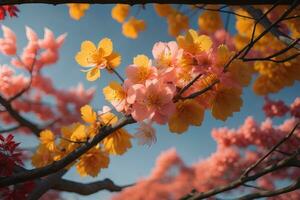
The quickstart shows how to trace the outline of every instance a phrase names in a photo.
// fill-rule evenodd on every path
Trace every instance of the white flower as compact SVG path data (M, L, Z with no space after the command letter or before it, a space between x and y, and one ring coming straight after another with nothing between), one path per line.
M137 133L133 136L138 139L138 144L141 145L148 145L149 147L154 143L157 141L155 130L152 126L152 124L150 123L143 122L139 122L139 127L137 129Z
M98 116L100 116L111 111L112 109L108 106L103 106L102 110L98 111L97 115L98 113Z

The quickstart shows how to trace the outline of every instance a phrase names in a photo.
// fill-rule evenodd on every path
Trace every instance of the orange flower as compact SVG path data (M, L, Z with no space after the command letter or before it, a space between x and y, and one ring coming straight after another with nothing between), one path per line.
M130 6L125 4L116 4L112 10L111 12L112 18L119 22L119 23L123 23L127 17L129 13L130 9Z
M143 20L139 20L134 17L131 17L128 21L124 23L122 27L122 31L123 35L127 37L132 39L136 39L138 36L139 32L144 31L146 27L146 25L144 21Z
M85 11L88 10L90 5L88 4L84 4L70 3L72 4L67 4L69 8L69 13L70 17L76 20L78 20L85 15Z

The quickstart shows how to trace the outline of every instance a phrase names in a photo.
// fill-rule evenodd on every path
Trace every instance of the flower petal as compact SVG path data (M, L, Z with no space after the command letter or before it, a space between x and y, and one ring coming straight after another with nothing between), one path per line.
M87 72L86 77L88 81L93 81L97 80L100 76L100 70L96 67L93 68L89 71Z
M98 45L98 49L102 49L101 50L103 53L103 57L106 57L112 54L113 49L113 45L112 41L108 38L105 38L101 40Z

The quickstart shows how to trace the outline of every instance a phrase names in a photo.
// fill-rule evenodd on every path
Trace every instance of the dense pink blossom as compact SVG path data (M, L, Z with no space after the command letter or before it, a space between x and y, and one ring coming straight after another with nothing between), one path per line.
M11 66L5 65L0 66L0 92L3 97L8 98L12 98L24 89L25 91L20 98L15 99L12 103L13 108L22 113L31 113L45 125L50 124L55 132L59 133L59 130L62 125L66 125L79 120L81 118L77 114L81 106L87 104L92 100L95 90L93 89L86 89L80 84L76 87L68 89L59 89L55 87L51 77L44 76L40 71L44 67L54 63L59 59L59 49L65 40L66 34L60 36L55 38L53 33L49 29L45 29L44 39L39 39L38 35L30 27L26 27L26 34L28 41L19 58L11 57ZM12 30L3 26L2 28L4 32L4 39L7 44L16 47L16 40L15 35ZM0 112L0 118L4 123L6 125L15 125L16 121L6 112ZM20 68L25 71L28 71L31 75L31 77L21 72L16 73L15 67ZM30 130L21 128L16 131L26 133ZM6 53L1 51L4 55L10 55ZM30 83L30 88L26 89L29 85ZM55 120L56 123L52 124Z
M269 117L261 123L257 123L252 117L248 117L242 125L237 129L221 128L212 129L212 135L217 144L216 151L207 158L199 161L189 166L186 165L174 149L164 152L157 158L157 162L149 176L138 180L136 185L128 188L113 197L113 200L125 199L140 200L145 199L149 200L162 199L178 199L187 194L193 189L200 192L204 192L219 186L228 184L232 181L238 179L243 172L241 169L245 169L255 162L271 148L291 131L299 120L299 118L290 118L285 120L282 124L275 126ZM265 176L257 180L258 186L268 189L276 189L276 181L283 180L294 180L299 177L300 171L297 167L289 170L282 170ZM281 146L280 150L287 153L292 152L299 147L300 143L298 138L300 135L300 130L297 129L293 137ZM273 200L281 200L298 199L300 196L300 191L293 191L293 192L270 198ZM283 155L275 152L271 156L270 160L282 159ZM251 188L241 187L241 195L251 192ZM253 171L262 169L268 164L264 162ZM298 97L292 105L298 104Z

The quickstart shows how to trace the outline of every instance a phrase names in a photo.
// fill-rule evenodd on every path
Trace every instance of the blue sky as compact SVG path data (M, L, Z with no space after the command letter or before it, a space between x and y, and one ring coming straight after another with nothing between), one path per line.
M151 57L151 51L154 43L158 41L168 41L175 40L167 34L166 21L155 14L151 5L147 5L146 10L142 10L138 17L146 20L147 24L147 31L142 33L137 40L126 39L121 32L121 25L112 19L110 13L112 5L92 5L83 18L79 21L72 20L69 16L67 5L61 5L55 6L38 4L36 5L25 5L19 6L20 13L18 18L10 19L1 22L16 32L18 39L19 48L21 48L26 44L25 35L25 26L29 26L37 32L42 38L44 28L48 26L57 36L67 31L68 35L66 41L60 51L60 60L55 65L43 70L45 74L52 77L57 87L62 88L66 88L77 85L81 81L85 87L95 87L97 91L95 98L92 104L96 109L108 104L103 100L102 89L111 79L115 79L115 77L103 72L100 80L92 83L85 80L84 73L80 72L80 66L74 61L74 55L79 51L81 42L85 40L90 40L97 44L100 39L107 37L111 38L114 44L114 48L122 55L122 63L118 70L123 75L125 67L132 62L132 58L138 54L145 54ZM147 176L154 165L156 157L163 151L173 147L175 147L185 162L190 164L208 156L215 150L215 143L211 137L210 132L212 128L226 126L234 128L239 126L249 114L259 121L265 118L261 110L263 102L263 98L254 95L251 87L245 89L243 95L244 101L244 105L240 113L237 113L225 122L218 121L212 118L209 112L206 113L204 122L201 127L194 128L190 128L189 132L182 135L170 134L166 126L156 126L158 141L152 147L138 146L135 142L132 149L123 156L112 156L109 168L102 171L98 177L94 178L83 178L77 175L76 170L72 170L64 177L75 181L86 182L100 180L106 178L110 178L118 184L127 184L135 182L140 177ZM283 90L278 94L272 96L283 99L290 104L300 91L300 84L298 83L292 87ZM111 194L107 192L101 192L88 197L71 194L64 194L65 199L108 199ZM190 22L191 28L197 28L196 17L195 15ZM25 140L20 137L19 140L30 146L35 142ZM234 32L234 20L231 16L230 32ZM135 133L135 125L130 125L127 130L132 133ZM134 14L138 8L135 6L132 13ZM1 57L0 61L4 63L5 59Z

